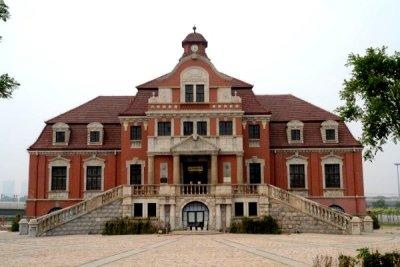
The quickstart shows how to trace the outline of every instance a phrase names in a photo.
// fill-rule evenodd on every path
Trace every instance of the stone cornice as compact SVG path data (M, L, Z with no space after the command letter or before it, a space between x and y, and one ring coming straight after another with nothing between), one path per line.
M27 152L31 155L38 155L55 156L76 155L107 155L120 153L122 151L119 149L117 150L43 150L29 151Z
M157 118L174 117L172 118L181 117L218 117L223 116L232 117L239 117L243 116L244 112L245 111L239 110L201 110L203 111L197 110L158 110L156 111L148 111L146 112L147 118Z
M301 148L279 148L273 149L275 148L270 148L270 152L271 151L275 153L280 152L286 153L285 152L291 153L298 152L315 152L322 153L341 152L356 152L361 151L364 149L360 147L348 147L324 148L303 148L299 147Z

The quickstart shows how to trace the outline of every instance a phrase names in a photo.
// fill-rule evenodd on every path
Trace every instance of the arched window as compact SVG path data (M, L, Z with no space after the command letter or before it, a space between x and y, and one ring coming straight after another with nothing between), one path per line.
M344 213L345 211L341 206L335 204L331 205L328 207L337 211L342 212Z

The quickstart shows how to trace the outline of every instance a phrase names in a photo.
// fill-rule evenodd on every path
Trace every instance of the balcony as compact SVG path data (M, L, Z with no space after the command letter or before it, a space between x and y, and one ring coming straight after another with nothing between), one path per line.
M182 144L182 148L183 150L187 149L188 152L193 150L194 146L198 148L199 152L203 151L205 147L213 146L217 148L222 152L239 153L243 151L243 140L242 136L203 136L196 138L198 139L193 138L190 141L190 136L186 136L168 137L163 136L159 137L148 137L148 152L157 154L158 153L163 154L171 152L171 148Z

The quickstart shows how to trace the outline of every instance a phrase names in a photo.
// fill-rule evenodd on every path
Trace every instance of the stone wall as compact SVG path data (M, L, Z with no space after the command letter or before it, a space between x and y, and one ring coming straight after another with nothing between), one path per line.
M281 228L283 232L294 233L315 233L338 234L344 234L343 230L340 229L330 224L320 220L313 217L276 200L270 198L269 214L275 219L276 219L278 224Z
M84 234L100 234L102 231L106 221L118 217L122 217L122 200L118 200L111 203L101 207L64 224L53 229L45 233L44 235L49 236L63 235Z

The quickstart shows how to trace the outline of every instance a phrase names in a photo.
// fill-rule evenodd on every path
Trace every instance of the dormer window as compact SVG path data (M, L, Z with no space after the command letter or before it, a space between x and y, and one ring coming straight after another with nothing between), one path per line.
M321 125L321 136L324 144L325 143L338 143L338 127L339 123L335 121L331 120L327 120L329 121L324 121Z
M197 67L190 67L182 71L180 77L180 103L205 103L209 102L209 76L208 72L204 69L196 66Z
M195 85L193 84L186 84L185 87L185 101L186 103L190 103L194 102L203 103L204 101L204 84L199 84Z
M196 85L196 102L204 102L204 85L202 85L198 84L200 85Z
M304 124L300 121L296 120L292 120L287 123L287 135L288 143L291 144L299 143L303 143L303 132Z
M53 139L53 145L68 145L70 134L70 130L68 125L64 123L60 122L58 122L52 126L53 132L53 136L52 141Z
M102 124L97 122L94 122L87 125L88 134L87 132L87 135L88 145L102 145L103 141L103 134L104 136L103 126Z
M194 101L193 92L193 87L195 86L191 85L185 85L185 102L192 102Z

